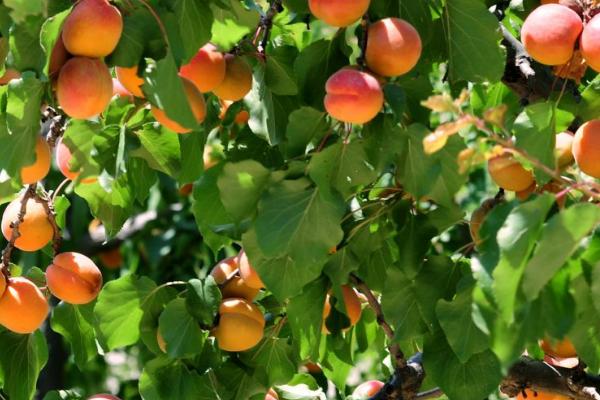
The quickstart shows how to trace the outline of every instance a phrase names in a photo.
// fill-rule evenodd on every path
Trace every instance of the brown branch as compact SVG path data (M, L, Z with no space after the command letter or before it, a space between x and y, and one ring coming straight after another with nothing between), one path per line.
M10 275L9 267L11 258L15 245L16 240L20 237L19 226L24 220L27 207L27 202L36 195L35 193L37 184L30 184L27 188L20 200L20 207L17 219L11 222L10 226L12 230L10 239L2 254L2 259L1 272L8 278Z
M58 140L63 134L65 129L65 124L66 120L65 116L59 113L52 107L48 106L42 115L42 121L49 124L47 131L45 135L45 139L52 150L55 147Z
M62 240L61 230L56 221L56 212L55 212L53 200L44 189L41 195L36 195L41 202L45 210L48 220L52 227L53 231L52 245L54 254L55 257L59 252Z
M360 69L366 69L366 54L368 42L368 35L370 20L368 14L365 14L362 18L360 25L362 29L362 37L360 38L359 45L361 51L360 55L357 60L357 64L362 68Z
M263 36L258 50L264 57L268 43L273 25L273 21L276 15L282 11L283 11L283 7L282 0L273 0L266 14L267 15L262 16L258 27L257 32L260 30Z

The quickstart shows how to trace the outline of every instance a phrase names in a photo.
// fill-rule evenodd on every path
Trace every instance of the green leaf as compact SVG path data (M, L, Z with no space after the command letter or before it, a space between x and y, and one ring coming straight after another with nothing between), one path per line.
M197 322L189 312L186 306L186 299L178 298L171 301L166 307L159 319L159 326L160 332L166 343L166 348L169 356L175 358L189 358L202 352L203 345L208 333L201 330Z
M414 216L410 214L399 233L396 240L399 250L402 255L398 261L398 267L410 278L414 277L419 271L424 259L424 257L431 247L431 239L438 234L437 229L432 225L427 216L421 215Z
M197 319L201 323L206 326L212 326L216 315L217 315L222 298L219 287L212 276L208 276L205 280L193 279L187 282L187 286L186 305L189 313Z
M292 96L298 94L298 87L296 83L293 67L294 61L298 55L298 49L292 46L275 47L270 53L266 60L265 83L274 94L284 96Z
M74 356L75 362L81 371L85 365L98 354L94 330L94 324L93 303L79 306L62 302L53 309L51 321L52 330L62 335L69 343Z
M220 394L225 398L236 400L246 400L250 398L255 394L261 393L265 392L258 380L252 373L254 371L243 368L236 363L230 361L224 365L215 373L221 382L228 382L224 389Z
M329 129L329 125L326 118L326 114L310 107L303 107L294 111L290 114L286 132L287 143L286 150L286 154L291 158L305 154L306 148L310 143L317 144L327 133Z
M30 70L35 72L41 75L45 64L45 57L43 49L40 42L40 34L45 18L41 15L37 15L28 18L22 22L12 27L10 31L9 41L11 58L11 67L22 72Z
M29 16L34 16L42 14L45 6L43 0L5 0L3 4L11 9L10 15L15 22L22 22Z
M52 52L56 44L60 37L62 25L64 21L69 14L71 10L68 9L47 19L43 24L40 36L42 46L46 55L45 57L46 61L43 70L45 75L49 75L49 68Z
M61 142L68 148L72 155L72 159L69 162L69 169L76 171L81 171L78 178L83 178L91 176L96 176L101 172L100 167L93 156L94 150L94 140L101 132L102 126L97 122L71 119L67 125Z
M204 134L199 131L195 131L185 135L178 135L180 144L181 156L181 163L180 172L177 176L177 180L181 183L188 183L196 181L201 176L204 171L204 162L198 162L198 155L203 153L206 139Z
M260 343L261 344L250 351L242 353L241 358L243 362L247 365L265 370L268 380L268 386L272 386L289 382L297 371L297 366L294 354L294 349L287 339L274 337L268 337Z
M210 6L210 2L197 1L193 0L177 0L173 2L173 6L180 32L180 37L186 39L181 41L184 49L184 59L187 60L191 59L203 45L209 41L211 36L211 29L213 22L213 15Z
M127 179L133 191L132 195L134 196L138 203L143 204L149 195L150 193L150 188L158 181L157 173L152 169L150 167L147 162L142 159L133 157L129 157L126 162L127 166Z
M130 152L131 156L142 158L147 161L148 165L152 168L173 177L178 176L181 166L181 156L179 139L177 134L164 129L156 129L156 127L149 124L144 126L141 130L136 131L136 135L140 140L142 146Z
M427 332L427 328L422 314L419 309L417 293L415 287L402 271L393 269L387 271L386 285L382 294L382 299L381 303L384 314L389 322L394 325L396 332L396 339L401 340L410 339Z
M324 272L335 286L339 286L348 283L350 273L359 269L360 265L360 262L348 247L345 247L331 256L325 265Z
M160 31L154 18L146 8L137 8L123 16L123 32L116 48L108 58L108 62L112 65L127 67L137 66L143 56L145 51L151 47L153 42L159 42L162 44L163 40Z
M158 337L157 333L158 329L159 318L167 304L177 297L178 293L173 287L167 286L161 286L153 290L144 300L143 304L142 304L143 316L140 323L140 331L141 339L146 346L156 354L162 355L164 354L158 343Z

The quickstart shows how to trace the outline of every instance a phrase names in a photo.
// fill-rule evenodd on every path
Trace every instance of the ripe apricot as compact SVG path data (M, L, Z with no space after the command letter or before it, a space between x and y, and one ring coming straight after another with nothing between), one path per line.
M0 324L12 332L23 334L28 334L33 332L41 326L46 318L49 311L49 307L46 299L41 291L34 283L27 279L22 277L9 278L4 294L0 298Z
M535 392L529 389L525 390L526 397L521 393L517 396L516 400L569 400L569 398L559 394L555 394L547 392Z
M114 51L120 39L123 28L123 20L121 14L118 9L106 0L81 0L65 20L63 26L63 41L68 52L74 55L95 58L105 57Z
M116 67L115 70L118 81L123 85L128 92L135 96L140 98L144 98L144 95L142 91L141 87L145 81L138 75L138 66L132 67Z
M166 344L166 342L164 338L160 332L160 329L157 329L157 335L156 337L158 346L163 353L167 353Z
M350 326L354 326L360 318L362 311L361 302L355 289L346 285L342 285L343 298L346 310L346 314L350 321ZM325 325L325 321L331 312L330 295L327 295L323 311L323 332L327 334L329 332Z
M250 287L241 277L236 275L239 267L237 257L229 257L219 262L213 269L211 273L217 284L221 285L225 284L225 286L221 288L223 298L242 298L252 302L257 295L260 289Z
M410 23L398 18L386 18L369 25L368 38L366 53L366 62L369 69L382 76L392 77L405 74L415 67L420 57L422 49L422 45L419 33Z
M353 393L353 397L357 399L366 399L370 398L379 392L383 388L384 384L383 382L376 380L371 380L373 381L368 381L361 384L355 389Z
M351 1L343 0L309 0L309 7L312 14L317 18L332 26L339 27L345 27L351 25L363 16L367 11L370 4L370 0L355 0Z
M58 298L70 304L86 304L94 300L100 291L102 286L102 274L94 262L89 258L83 254L72 252L64 252L55 256L52 263L47 267L46 272L47 285L52 294Z
M213 93L222 100L238 101L246 96L251 91L253 80L251 67L248 64L243 58L229 54L224 55L226 66L226 71L224 80L217 87L213 89Z
M249 112L245 110L241 110L235 115L234 122L239 125L245 125L249 121L250 117ZM234 101L221 101L221 108L219 116L220 120L224 120L228 109Z
M121 83L118 79L114 78L112 78L113 86L113 96L125 97L126 99L128 96L132 100L133 96Z
M206 115L206 104L203 96L193 84L188 80L182 77L182 81L187 99L193 114L198 124L200 124L204 119ZM160 124L173 131L182 134L191 132L192 130L181 125L168 117L164 111L154 106L152 106L151 110L154 117Z
M105 251L101 251L98 255L103 265L107 268L112 270L120 268L123 262L123 258L119 247L114 247Z
M88 398L87 400L121 400L121 399L115 396L108 394L98 394Z
M344 68L332 75L328 80L326 84L326 95L324 100L324 104L327 111L332 117L344 122L359 124L365 123L371 120L379 113L383 106L384 100L383 92L379 83L372 75L354 69Z
M526 49L533 59L541 63L547 65L560 65L568 63L573 55L576 41L583 30L583 24L581 19L576 12L565 6L558 4L546 4L535 9L527 18L522 26L521 37L523 43Z
M261 289L265 287L265 286L257 272L252 266L249 261L247 254L242 250L241 250L238 256L238 262L240 275L249 287L256 289Z
M101 60L82 57L74 57L65 63L60 72L57 84L57 98L59 104L66 114L73 118L82 119L86 119L102 113L109 103L113 95L113 89L112 78L107 67Z
M577 356L577 352L572 342L567 338L560 341L552 341L548 338L547 338L540 341L540 346L545 353L553 357L560 358L571 358Z
M72 157L73 157L71 151L67 145L60 139L56 146L56 159L58 167L63 176L68 179L72 180L76 180L80 174L80 171L73 171L70 165ZM82 183L93 183L98 179L95 177L86 177L81 180Z
M213 45L209 43L198 50L197 54L193 57L189 63L181 67L180 72L180 76L188 79L197 87L200 92L205 93L210 92L221 84L225 78L226 70L226 64L224 55Z
M61 33L58 38L53 48L50 56L49 67L49 77L53 78L57 77L63 65L68 61L69 55L64 45Z
M534 181L529 187L524 190L516 192L515 191L515 196L517 199L521 201L525 201L529 199L532 194L536 191L537 187L537 182Z
M19 232L20 236L15 240L15 246L24 251L36 251L41 249L53 239L53 229L49 221L42 201L36 198L28 198L26 205L24 220L19 225ZM11 202L4 211L1 224L3 234L6 240L10 240L12 233L11 223L17 220L21 207L21 196Z
M36 141L35 150L35 159L34 163L21 169L21 179L23 184L31 184L44 179L50 170L51 158L50 149L46 141L39 136Z
M265 325L264 316L257 306L243 299L237 298L225 299L221 304L219 310L220 317L218 326L214 329L213 333L216 338L220 349L233 352L245 351L257 345L263 337L263 332Z
M600 179L600 120L598 119L585 123L577 130L572 147L574 157L580 169L586 174L596 178Z
M597 72L600 72L600 19L597 14L584 27L580 40L580 49L583 57L589 66Z
M532 173L524 168L510 153L507 152L492 158L488 161L488 170L494 182L503 189L517 192L522 191L530 187L534 182L534 178Z
M278 394L277 394L271 387L265 397L265 400L279 400Z
M574 158L573 154L572 149L574 138L573 134L570 132L562 132L556 135L555 151L555 155L557 162L557 167L560 169L566 168L574 162Z
M8 84L11 80L15 79L19 79L21 75L19 71L13 69L7 68L2 76L0 76L0 85L4 85Z

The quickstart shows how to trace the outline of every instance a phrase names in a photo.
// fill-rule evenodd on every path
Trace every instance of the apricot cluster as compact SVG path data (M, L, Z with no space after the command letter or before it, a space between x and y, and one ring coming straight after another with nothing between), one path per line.
M360 299L355 289L347 285L341 286L346 313L350 322L350 326L354 326L359 321L362 311L362 307ZM330 304L331 297L329 293L326 298L323 310L323 322L322 331L325 335L330 333L326 325L326 321L331 312L331 302Z
M58 102L64 112L72 118L81 119L86 119L102 113L112 98L113 92L112 78L108 68L101 59L114 51L122 34L123 22L120 11L106 0L81 0L67 17L63 25L61 34L52 52L49 72L51 77L58 71L58 79L56 85L56 91Z

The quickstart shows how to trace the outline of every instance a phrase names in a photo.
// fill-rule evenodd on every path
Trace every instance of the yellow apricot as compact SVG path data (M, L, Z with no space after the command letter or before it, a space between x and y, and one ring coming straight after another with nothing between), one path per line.
M213 269L211 273L217 284L221 285L225 284L225 286L221 288L223 298L243 298L252 302L259 292L259 289L251 287L239 276L235 275L238 271L239 266L237 257L229 257L219 262Z
M97 296L101 289L103 280L101 272L93 261L84 255L79 253L71 252L64 252L55 256L52 263L47 267L46 272L47 285L51 293L58 298L70 304L86 304L94 300Z
M224 55L213 45L209 43L200 48L198 52L189 63L181 67L180 76L189 79L197 87L200 92L205 93L210 92L221 84L225 78L226 70L226 64Z
M219 86L213 89L213 93L222 100L237 101L245 97L251 90L253 81L252 70L246 61L243 58L230 54L225 55L226 69L225 77Z
M572 148L574 140L574 135L570 132L562 132L556 135L555 154L556 159L558 168L561 169L566 168L574 162L574 158Z
M517 192L525 190L534 183L534 178L531 171L527 170L509 153L504 153L490 159L488 162L488 170L493 181L500 187L504 189Z
M138 66L133 67L116 67L115 70L117 77L118 81L122 84L127 91L133 95L140 98L145 98L141 88L145 81L138 75Z
M35 150L35 159L34 163L21 169L21 181L25 184L32 184L45 178L50 169L51 159L50 149L46 141L39 136L36 141Z
M203 121L206 116L206 104L203 96L193 84L188 80L184 78L181 78L188 103L197 122L199 124ZM182 134L191 132L192 129L184 127L177 122L169 118L164 111L152 105L151 111L156 120L162 125L175 132Z
M49 311L48 303L42 292L34 283L27 279L22 277L9 278L6 289L0 299L0 324L9 330L16 333L27 334L31 333L40 328L47 316Z
M350 321L350 326L354 326L359 320L362 312L361 302L357 293L355 289L347 285L342 286L343 299L345 306L346 310L346 314ZM326 326L325 321L331 312L330 294L328 294L324 305L323 314L323 332L327 334L329 331Z
M23 222L19 224L19 232L20 236L15 240L15 246L21 250L26 251L36 251L41 249L52 240L54 231L50 223L42 201L36 198L28 198L26 205L26 210ZM11 223L15 222L18 218L21 207L21 196L11 202L4 211L1 224L3 234L6 240L10 240L12 233Z
M368 38L366 53L366 61L368 68L380 75L388 77L399 76L405 74L414 68L418 61L421 55L422 47L420 36L416 29L409 23L399 18L386 18L369 25Z
M264 316L257 306L243 299L232 298L224 300L221 304L219 310L220 317L218 326L214 329L213 333L217 340L219 348L226 351L235 352L245 351L255 346L262 340L265 323Z
M535 392L529 389L525 389L525 396L521 393L517 396L516 400L569 400L569 398L561 395L547 392Z
M573 143L572 151L575 159L580 169L586 174L598 179L600 179L600 119L585 122L577 131Z
M309 0L309 7L312 14L317 18L332 26L339 27L345 27L350 25L359 20L367 11L370 4L370 0L355 0L351 1L345 0Z
M553 357L560 358L571 358L577 356L577 352L572 342L567 338L560 341L553 341L548 338L546 338L540 341L540 346L545 353Z
M261 289L265 287L265 286L257 272L251 265L247 255L242 249L238 256L238 260L239 270L241 278L245 281L248 286L255 289Z

